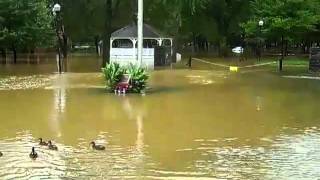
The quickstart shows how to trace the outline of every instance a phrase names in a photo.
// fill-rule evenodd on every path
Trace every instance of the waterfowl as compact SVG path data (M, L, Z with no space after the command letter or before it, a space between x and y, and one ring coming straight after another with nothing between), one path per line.
M48 143L42 140L44 139L40 138L39 139L39 145L44 146L48 146Z
M96 144L93 140L90 144L93 149L98 150L105 150L105 147L101 145L96 145Z
M2 151L1 153L0 151L0 157L4 156L3 155Z
M29 155L29 156L31 159L35 159L39 156L38 155L35 151L35 148L33 147L32 146L32 150L30 154Z
M54 146L50 140L48 142L48 146L50 150L58 150L58 148L55 144Z

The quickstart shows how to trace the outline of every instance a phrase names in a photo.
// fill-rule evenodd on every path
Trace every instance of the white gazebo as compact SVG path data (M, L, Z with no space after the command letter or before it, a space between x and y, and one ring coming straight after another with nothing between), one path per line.
M112 33L110 41L110 63L114 62L118 63L122 66L127 66L131 64L139 64L137 54L138 56L137 45L138 37L137 31L137 27L135 23L133 23L116 31ZM153 28L145 23L143 26L143 48L142 63L141 65L149 69L154 69L155 66L160 65L164 65L168 64L168 61L158 60L164 57L171 60L172 54L172 38L164 37ZM157 50L162 48L167 50L165 52Z

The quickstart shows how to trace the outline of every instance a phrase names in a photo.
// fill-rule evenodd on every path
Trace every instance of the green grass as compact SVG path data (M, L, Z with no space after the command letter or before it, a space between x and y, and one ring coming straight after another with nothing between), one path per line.
M287 57L289 58L285 58L283 61L283 65L284 67L287 66L299 66L309 68L309 60L305 58L293 57ZM272 66L278 66L278 64L272 64ZM277 61L277 59L272 60L275 61Z
M294 75L301 76L299 75L316 76L320 76L320 73L314 73L309 71L309 59L305 57L286 57L283 61L283 71L279 73L278 66L279 68L279 57L264 57L259 61L255 58L251 58L240 62L238 58L215 58L206 57L202 58L198 58L210 62L224 65L229 66L235 66L242 67L267 63L272 63L267 65L257 67L253 67L254 68L267 71L281 75ZM213 65L207 64L193 60L192 65L192 69L211 70L227 70L227 68L216 67ZM180 69L181 68L187 68L186 64L188 59L182 59L184 60L173 67ZM248 68L245 69L248 70Z

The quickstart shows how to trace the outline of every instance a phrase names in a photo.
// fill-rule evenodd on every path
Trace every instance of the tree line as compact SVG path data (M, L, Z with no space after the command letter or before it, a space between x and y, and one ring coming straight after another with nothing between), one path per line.
M231 47L242 46L248 47L257 53L259 48L259 42L264 49L270 49L274 48L280 51L284 57L290 47L300 48L305 54L313 44L320 42L320 0L314 0L188 0L144 0L144 21L164 33L174 38L176 51L187 47L191 52L206 52L213 48L220 56L227 56ZM38 47L51 47L55 46L54 17L51 11L53 4L58 3L63 7L61 13L66 36L71 44L71 42L91 42L97 46L101 39L104 43L103 63L107 62L109 58L108 50L110 45L109 40L112 32L128 24L136 21L137 0L96 0L92 1L86 0L0 0L0 51L3 57L10 50L16 57L16 52L31 52ZM263 28L257 24L261 19L264 23Z

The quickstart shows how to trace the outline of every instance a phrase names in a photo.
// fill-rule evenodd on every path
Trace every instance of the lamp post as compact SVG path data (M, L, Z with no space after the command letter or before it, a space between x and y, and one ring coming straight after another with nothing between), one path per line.
M142 66L143 56L143 0L138 0L138 15L137 19L138 21L137 25L138 29L137 27L138 37L138 60L137 58L139 66Z
M262 32L262 28L264 24L264 22L265 21L261 20L258 22L259 28L259 54L258 61L262 60L261 59L262 51L262 39L261 41L262 36L261 38Z
M61 9L61 5L57 3L58 4L55 4L52 10L53 14L55 18L56 33L57 37L57 53L56 57L57 61L58 71L61 75L62 71L62 57L61 52L63 35L62 34L61 17L60 13Z

